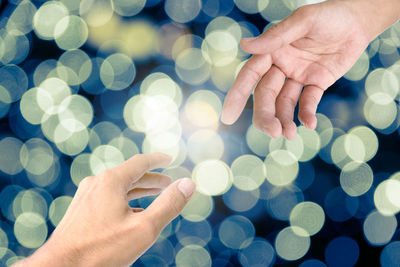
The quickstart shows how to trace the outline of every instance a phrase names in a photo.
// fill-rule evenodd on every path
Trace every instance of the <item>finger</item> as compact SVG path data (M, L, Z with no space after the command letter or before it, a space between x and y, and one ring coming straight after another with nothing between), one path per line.
M292 79L287 79L282 89L277 98L276 105L276 116L280 121L282 125L282 132L285 137L290 140L294 139L296 136L296 124L293 122L294 112L296 106L302 89L302 86L303 85Z
M154 169L166 167L171 161L171 156L162 153L156 152L157 153L145 154L137 154L132 157L120 165L109 170L117 177L113 179L118 185L122 185L124 189L128 191L135 182L143 176L145 172Z
M170 184L172 180L172 178L171 177L160 173L153 172L149 172L144 174L141 178L132 185L132 189L135 188L164 188Z
M255 38L247 38L241 40L241 46L244 51L253 54L268 54L305 36L313 25L312 22L313 14L308 14L310 9L309 7L307 8L301 8L296 10L289 16L280 22L267 29L264 33Z
M195 183L191 179L187 178L183 178L176 181L166 188L153 202L146 210L140 213L147 217L148 222L152 224L158 233L171 221L178 216L185 206L194 192L195 188Z
M298 115L300 122L304 124L307 128L311 129L315 129L317 124L317 120L315 115L317 110L317 107L322 97L324 90L316 86L311 85L305 87L301 95L299 103L299 115Z
M246 63L242 68L238 74L232 87L226 96L222 113L221 117L221 121L226 124L233 124L237 120L244 108L246 104L248 99L252 93L254 88L257 84L261 77L267 72L270 67L272 63L270 55L259 55L257 56L252 56Z
M272 66L268 72L266 73L257 86L254 93L254 109L253 124L260 130L265 132L273 138L277 138L281 135L282 131L282 127L279 120L275 116L275 110L276 98L281 90L283 85L285 81L285 76L276 66Z
M131 190L130 190L127 195L127 197L128 201L144 197L149 196L153 196L158 194L161 192L162 188L136 188Z

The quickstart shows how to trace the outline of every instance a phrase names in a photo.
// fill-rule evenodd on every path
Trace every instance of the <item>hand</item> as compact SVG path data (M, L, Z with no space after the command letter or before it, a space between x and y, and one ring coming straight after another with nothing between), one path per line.
M181 212L193 193L195 185L191 180L186 178L178 180L167 187L153 202L147 209L130 208L127 201L145 196L158 194L162 189L171 183L171 178L162 174L146 171L157 168L166 167L172 159L168 156L161 153L136 155L119 166L105 171L94 177L88 177L82 180L74 197L65 215L47 242L30 257L17 263L16 266L54 266L55 262L60 266L128 266L141 256L154 242L164 227Z
M390 24L382 25L379 29L374 26L370 26L376 15L385 16L377 11L380 5L390 5L385 12L388 17L400 0L385 0L385 4L375 0L331 0L319 4L304 6L296 10L287 18L267 30L261 35L256 38L242 39L241 44L242 49L246 52L254 54L243 67L226 97L222 114L222 121L227 124L232 124L237 120L254 88L254 111L253 122L256 127L274 138L284 135L288 140L296 137L296 126L293 120L294 110L299 99L299 109L298 118L308 129L315 129L317 121L315 115L317 107L325 90L350 69L357 60L372 39L384 29L396 20L394 16L390 19L376 18L376 24Z

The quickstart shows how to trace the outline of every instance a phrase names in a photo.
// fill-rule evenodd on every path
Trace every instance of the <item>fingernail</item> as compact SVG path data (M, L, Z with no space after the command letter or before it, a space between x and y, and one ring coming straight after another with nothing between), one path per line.
M188 199L194 192L195 188L195 184L192 180L188 178L185 178L181 180L178 185L178 189L182 192L186 199Z

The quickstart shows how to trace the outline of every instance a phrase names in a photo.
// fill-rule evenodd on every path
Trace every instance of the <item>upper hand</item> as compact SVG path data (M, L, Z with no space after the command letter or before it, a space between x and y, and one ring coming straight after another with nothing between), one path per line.
M325 90L349 70L359 57L367 46L371 38L366 32L357 13L343 1L332 0L313 5L304 6L296 10L284 20L268 29L261 35L256 38L245 39L241 40L241 47L246 52L254 54L241 69L231 89L226 97L222 114L222 121L227 124L232 124L237 120L254 88L254 108L253 123L259 129L276 138L282 135L289 139L293 139L296 135L296 126L293 120L295 106L299 103L299 111L298 118L308 129L315 129L317 121L315 115L318 104Z

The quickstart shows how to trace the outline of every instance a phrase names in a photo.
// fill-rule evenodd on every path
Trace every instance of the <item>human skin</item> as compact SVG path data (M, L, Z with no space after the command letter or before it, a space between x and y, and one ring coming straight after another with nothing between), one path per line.
M316 114L317 107L325 90L348 71L352 67L371 41L400 18L400 0L329 0L322 3L300 7L285 19L268 29L258 37L242 39L241 46L244 51L253 55L246 63L238 74L234 83L225 99L221 120L226 124L233 124L239 117L254 88L254 106L253 125L275 139L282 135L288 139L296 138L296 125L293 120L295 107L299 101L298 120L309 129L314 129L317 123Z
M13 267L26 266L38 267L57 266L129 266L141 256L156 240L163 228L180 213L192 195L195 189L195 185L188 177L178 180L171 184L171 178L162 174L148 171L152 169L166 167L171 161L170 157L161 153L136 155L122 164L114 168L103 172L96 176L86 178L82 180L70 205L63 218L52 234L48 241L31 256L16 263ZM145 196L158 194L165 187L167 188L145 210L138 208L130 208L127 201Z

